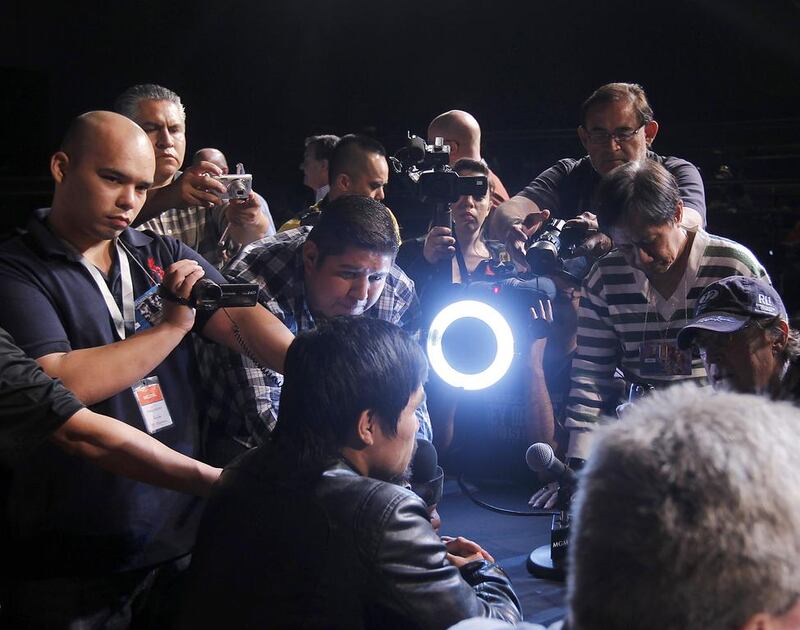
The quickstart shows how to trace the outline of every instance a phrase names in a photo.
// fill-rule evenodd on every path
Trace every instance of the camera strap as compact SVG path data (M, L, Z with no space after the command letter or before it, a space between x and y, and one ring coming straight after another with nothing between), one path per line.
M123 341L126 337L126 331L134 331L135 313L132 279L129 261L125 252L120 246L119 239L115 237L114 242L119 263L122 289L122 312L117 304L101 272L82 255L72 248L78 257L78 261L90 273L104 300L118 336Z
M471 281L471 273L468 271L463 254L460 247L460 244L455 236L455 230L453 230L453 235L456 242L455 247L455 256L461 278L462 284L469 285Z

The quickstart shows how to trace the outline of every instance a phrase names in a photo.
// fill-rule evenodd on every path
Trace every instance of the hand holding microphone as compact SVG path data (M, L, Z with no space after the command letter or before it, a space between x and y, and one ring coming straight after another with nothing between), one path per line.
M551 446L545 443L535 443L528 448L526 455L526 463L533 472L547 472L556 479L534 493L529 501L530 507L538 509L554 509L558 507L560 490L571 491L577 481L577 477L574 471L567 466L556 457Z

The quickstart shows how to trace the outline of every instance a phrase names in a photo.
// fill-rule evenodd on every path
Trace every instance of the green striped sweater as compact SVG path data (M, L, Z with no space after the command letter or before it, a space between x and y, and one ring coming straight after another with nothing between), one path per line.
M704 383L706 374L699 356L692 355L691 376L655 376L643 374L640 356L642 342L674 342L679 331L693 315L696 299L706 286L716 280L733 275L743 275L769 279L766 270L749 250L736 242L699 230L695 237L684 277L670 298L665 300L650 284L644 273L630 265L619 250L614 250L596 262L584 281L579 312L577 352L572 364L571 385L565 425L570 431L569 457L585 458L591 441L591 432L602 414L612 410L620 389L614 375L618 366L628 379L649 383L657 387L684 380L693 380Z

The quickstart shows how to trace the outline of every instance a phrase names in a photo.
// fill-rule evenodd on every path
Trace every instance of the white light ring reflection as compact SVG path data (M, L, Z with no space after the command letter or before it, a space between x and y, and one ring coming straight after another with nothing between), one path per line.
M473 300L463 300L449 305L437 314L430 327L427 342L427 352L431 366L442 379L451 386L468 390L477 390L489 387L497 382L506 374L513 360L514 347L512 330L506 320L497 310L485 303ZM449 364L444 356L442 340L447 328L456 321L471 317L479 320L487 325L495 336L497 350L493 362L481 373L467 374L458 371Z

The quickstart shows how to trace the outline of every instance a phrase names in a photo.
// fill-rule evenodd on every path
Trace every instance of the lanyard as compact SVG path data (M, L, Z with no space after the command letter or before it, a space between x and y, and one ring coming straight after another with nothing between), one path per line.
M96 284L104 300L117 332L118 337L123 341L126 337L126 329L133 330L134 325L135 313L132 279L128 258L120 246L119 239L114 239L120 270L122 289L122 313L108 287L105 279L97 268L83 256L79 254L79 261L89 272Z

